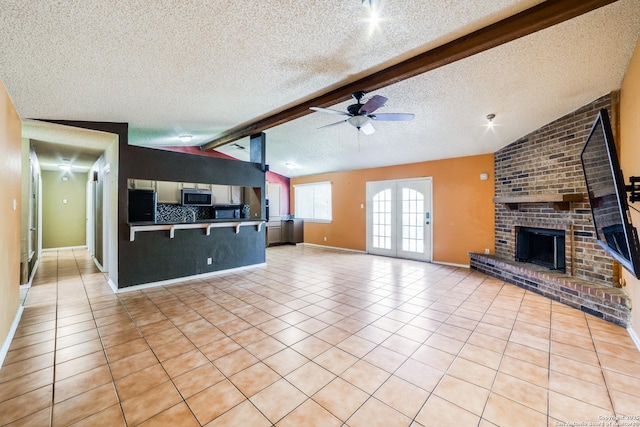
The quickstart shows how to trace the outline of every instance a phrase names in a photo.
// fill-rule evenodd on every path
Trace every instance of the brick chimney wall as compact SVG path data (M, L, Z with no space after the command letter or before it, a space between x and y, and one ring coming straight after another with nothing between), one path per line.
M529 134L495 153L495 196L500 197L528 196L567 193L584 193L585 200L581 202L572 202L568 211L555 210L551 203L521 203L513 211L503 204L495 204L496 257L513 261L515 257L515 228L521 226L561 229L566 230L568 268L566 272L574 277L598 284L611 286L614 276L614 261L596 243L589 203L586 197L586 187L580 161L580 153L599 109L606 108L611 113L611 95L607 95Z

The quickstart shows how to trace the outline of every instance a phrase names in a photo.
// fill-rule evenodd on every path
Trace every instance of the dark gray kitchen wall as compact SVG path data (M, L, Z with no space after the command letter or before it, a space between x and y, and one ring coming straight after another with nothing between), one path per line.
M255 226L242 226L236 234L234 228L214 228L208 237L203 229L177 230L172 240L168 231L139 232L132 243L129 238L129 226L127 222L127 180L131 178L170 181L235 185L258 188L264 199L265 173L260 163L254 163L154 149L128 145L128 123L50 121L61 124L119 134L118 201L118 287L122 288L258 264L265 262L265 230L262 226L259 232ZM212 264L207 265L207 258L212 258Z
M130 242L126 206L127 182L128 178L170 181L234 185L259 188L264 195L265 175L260 164L125 145L121 141L119 157L119 222L120 226L119 249L119 288L258 264L265 262L265 231L264 226L258 231L256 226L242 226L237 234L234 228L213 228L208 237L203 229L177 230L173 239L169 238L169 231L140 232L136 234L135 241ZM212 258L212 264L207 264L207 258Z

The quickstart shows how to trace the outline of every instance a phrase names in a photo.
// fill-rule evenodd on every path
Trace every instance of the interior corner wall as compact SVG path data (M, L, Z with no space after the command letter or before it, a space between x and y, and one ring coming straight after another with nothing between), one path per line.
M21 206L21 184L22 138L21 121L15 108L2 82L0 82L0 154L0 219L0 272L0 347L8 337L13 322L19 307L20 289L20 242Z
M619 143L620 149L619 157L622 170L626 179L631 176L640 176L640 45L639 39L623 80L620 92L620 139ZM625 291L636 305L640 305L640 281L623 269L622 277L627 281ZM636 338L640 337L640 312L632 309L631 329L635 332ZM631 208L632 221L636 229L640 229L640 214ZM640 203L633 203L633 207L640 210Z
M483 252L488 248L493 253L495 244L494 235L494 154L481 155L394 166L292 178L291 185L325 181L332 181L332 196L333 218L332 223L304 223L304 242L361 251L366 251L366 209L362 209L360 205L366 205L366 182L431 177L433 193L433 261L461 265L469 265L469 252ZM291 190L291 209L294 214L295 194ZM480 181L480 173L488 173L489 180Z

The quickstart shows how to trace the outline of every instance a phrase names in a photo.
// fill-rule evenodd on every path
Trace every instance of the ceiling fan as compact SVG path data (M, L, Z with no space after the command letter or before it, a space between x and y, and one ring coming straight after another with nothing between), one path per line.
M357 103L347 106L347 112L332 109L317 107L310 107L310 110L346 116L350 116L347 119L321 127L321 128L334 126L346 122L357 128L367 135L375 132L370 120L379 121L407 121L412 120L415 116L414 114L398 113L391 113L373 114L377 109L385 105L387 98L379 95L375 95L366 102L364 104L361 102L365 95L365 91L357 91L352 94Z

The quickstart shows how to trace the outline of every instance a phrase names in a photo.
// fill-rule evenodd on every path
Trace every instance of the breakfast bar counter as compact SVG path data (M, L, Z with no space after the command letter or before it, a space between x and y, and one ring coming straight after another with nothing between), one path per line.
M192 222L156 222L148 221L129 223L129 240L134 241L137 232L161 231L165 230L169 230L169 238L174 238L175 234L175 230L186 229L201 229L205 230L205 234L209 237L211 228L217 228L230 227L235 228L236 233L240 233L240 227L247 226L255 226L257 232L260 232L265 220L255 220L247 219L227 220L229 219L221 220L210 219L208 220L200 220Z

